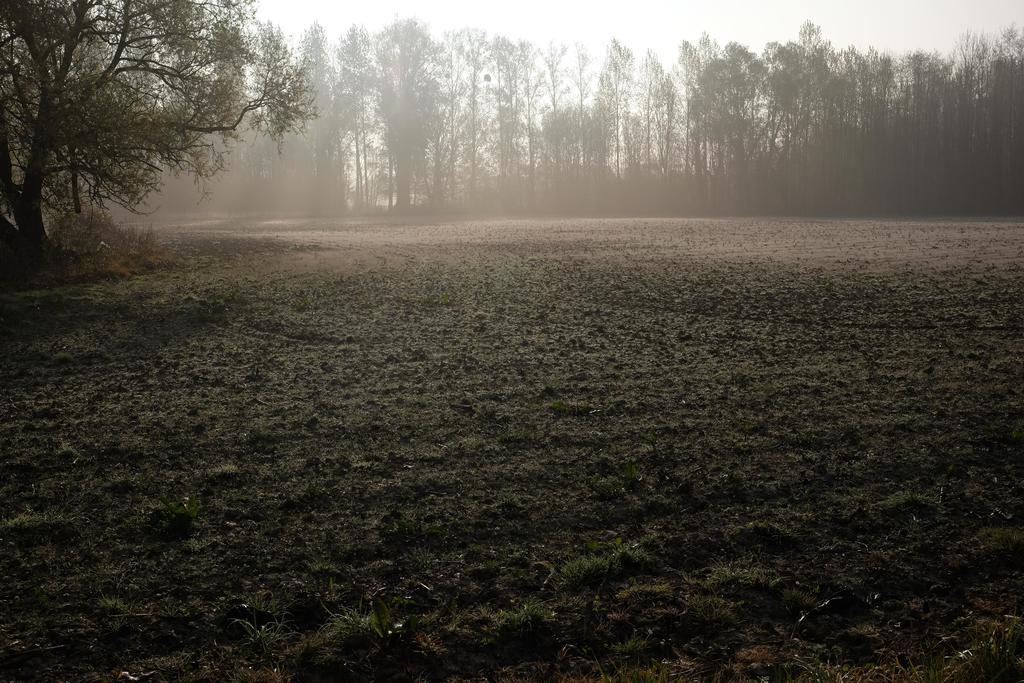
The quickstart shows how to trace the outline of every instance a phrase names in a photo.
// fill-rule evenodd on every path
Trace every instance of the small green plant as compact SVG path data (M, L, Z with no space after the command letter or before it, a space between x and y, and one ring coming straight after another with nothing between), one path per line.
M217 480L221 480L230 479L238 476L241 470L235 463L223 463L218 465L217 465L208 470L207 474L210 479Z
M284 622L275 620L264 623L255 623L251 620L237 619L233 621L243 633L242 639L249 647L262 654L270 654L290 635L291 631Z
M711 595L695 595L686 601L688 612L701 621L712 624L730 624L735 623L736 619L734 604L719 596Z
M1007 527L992 527L981 529L978 536L984 549L990 552L1015 556L1024 556L1024 529Z
M611 543L589 543L587 547L592 554L574 558L563 564L556 572L556 585L568 590L577 590L584 587L594 587L609 579L618 578L635 572L650 565L653 561L650 555L638 545L627 544L620 538Z
M116 596L102 595L98 601L100 609L109 616L123 616L129 614L133 611L132 606L127 600Z
M878 503L878 507L884 511L890 511L916 509L921 509L930 505L931 501L925 496L917 492L911 492L907 491L893 494L883 499Z
M574 558L565 563L557 571L557 585L568 590L575 590L585 587L595 586L601 583L611 575L613 567L612 560L608 556L589 555Z
M27 511L0 521L0 538L7 537L12 537L23 543L37 543L49 540L59 540L70 536L74 530L74 526L69 519L60 514L53 512L41 512Z
M397 618L395 612L396 602L389 603L375 598L370 613L364 613L360 610L346 609L332 615L324 628L324 632L329 639L342 645L375 644L379 645L394 638L414 633L418 627L418 618L412 617L402 621Z
M267 425L260 424L253 427L248 436L249 441L253 446L262 447L274 445L278 440L278 435Z
M730 530L730 535L733 540L748 543L754 543L767 546L780 546L787 545L795 541L795 537L789 530L775 522L766 520L755 520Z
M561 400L557 400L549 404L549 409L557 415L566 416L580 416L590 414L596 411L591 406L584 403L572 403Z
M538 601L530 599L526 601L515 609L499 611L494 618L495 629L500 636L509 637L521 637L539 632L548 627L555 617L554 612Z
M444 529L437 525L428 524L415 513L406 513L400 510L393 510L383 516L380 523L380 532L383 537L393 540L409 540L431 538L436 538L444 535Z
M712 566L706 577L698 583L708 590L713 592L723 587L732 586L747 588L774 589L782 579L774 572L765 568L740 566L725 564Z
M636 603L648 603L664 601L671 598L675 595L675 591L669 583L656 582L654 583L633 583L624 588L617 593L616 598L619 602Z
M186 497L180 500L165 498L161 497L159 506L151 514L151 521L156 527L169 536L178 537L186 536L191 532L199 514L199 501L194 497Z
M644 656L650 647L650 641L646 638L634 635L627 640L619 643L613 644L610 649L612 653L621 657L633 659L638 659Z
M629 460L623 464L621 476L622 475L624 486L627 490L632 490L639 486L642 480L642 476L637 462L633 460Z
M819 597L814 593L807 590L796 588L787 588L781 592L781 600L786 609L794 616L800 616L815 608L820 602Z

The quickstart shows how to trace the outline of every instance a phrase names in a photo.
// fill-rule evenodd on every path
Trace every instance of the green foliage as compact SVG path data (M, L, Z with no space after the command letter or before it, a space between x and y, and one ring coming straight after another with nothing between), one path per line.
M554 612L539 601L530 599L525 601L515 609L499 611L494 618L495 629L500 637L521 637L539 632L548 627L555 617Z
M687 599L686 603L688 613L694 617L704 622L723 625L735 623L737 619L734 604L720 596L710 595L695 595Z
M699 583L709 591L715 591L721 588L729 586L749 588L772 589L776 587L781 580L777 573L764 568L722 564L712 566L705 578Z
M983 548L989 552L1024 557L1024 529L1008 527L989 527L981 530L978 535Z
M794 616L801 616L817 606L821 601L819 597L814 593L807 590L796 588L787 588L782 591L781 598L783 604L790 613Z
M627 640L619 643L613 644L610 648L611 652L617 656L634 659L638 659L644 656L649 649L651 644L649 639L641 637L637 635L634 635Z
M14 539L23 544L32 544L65 539L72 534L74 527L70 519L58 513L49 511L41 512L27 511L0 521L0 538L6 537Z
M159 506L151 512L150 522L164 534L173 537L186 537L191 532L198 517L200 508L198 499L194 497L186 497L179 500L161 497L159 502Z
M556 573L556 584L565 590L576 590L586 587L595 587L610 579L620 578L649 566L654 562L651 556L638 545L630 545L617 538L613 543L589 543L587 547L591 554L581 556L571 559L559 567Z
M345 609L332 615L324 628L324 633L331 641L343 646L354 646L370 644L382 645L391 640L410 635L416 632L419 626L419 619L414 616L399 621L395 612L396 602L386 602L380 599L374 599L371 610L365 613L359 610Z

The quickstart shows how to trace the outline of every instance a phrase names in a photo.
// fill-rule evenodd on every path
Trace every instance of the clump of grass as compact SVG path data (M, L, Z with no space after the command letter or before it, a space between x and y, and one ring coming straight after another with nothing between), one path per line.
M577 590L581 588L598 586L608 580L625 576L652 564L653 560L649 554L638 545L629 545L617 538L613 544L590 544L589 548L592 554L576 557L563 564L557 571L556 584L567 590Z
M256 424L248 434L248 439L251 445L259 447L273 445L279 440L278 436L272 429L265 425L261 424Z
M222 480L231 479L239 475L241 471L239 467L233 463L222 463L211 468L207 471L207 475L210 479L217 480Z
M983 529L979 532L978 537L984 549L989 552L1014 556L1024 556L1024 529L1008 527L990 527Z
M921 509L930 505L931 501L925 496L919 493L906 491L893 494L879 501L878 506L882 511L893 511L903 509Z
M735 611L735 604L719 596L713 595L696 595L687 600L687 611L696 618L706 623L723 625L735 623L737 619Z
M133 610L131 603L124 599L118 596L102 595L98 601L100 609L109 616L118 616L130 614Z
M255 623L249 620L238 619L234 622L242 631L242 639L245 644L254 650L262 654L269 654L278 649L279 645L285 641L291 633L290 628L282 621L274 620L263 623Z
M634 583L627 586L618 592L616 597L620 602L637 603L646 603L663 601L674 596L675 592L672 586L666 583L658 582L652 583Z
M557 400L549 404L548 408L557 415L564 416L580 416L590 414L595 412L594 408L588 404L584 403L568 402L561 400Z
M1019 618L1009 618L1005 620L980 625L977 629L978 633L971 647L966 651L961 653L960 660L954 669L955 675L944 680L964 681L1017 681L1024 680L1024 625Z
M182 538L190 534L199 515L199 501L194 497L186 497L179 500L165 498L161 498L158 507L153 510L150 515L150 523L161 532L170 537Z
M640 486L643 478L636 460L627 460L616 474L612 476L593 479L589 482L589 486L599 498L607 500L620 497L634 490Z
M621 657L633 659L638 659L644 656L650 647L650 641L646 638L634 635L627 640L619 643L613 644L610 648L612 653Z
M71 535L74 529L71 520L60 514L49 511L43 512L27 511L0 521L0 537L11 537L21 542L32 543L43 542L49 540L60 540Z
M410 618L403 621L398 619L393 604L378 599L374 601L371 611L367 613L354 609L344 609L332 615L323 630L326 637L332 642L345 646L353 646L361 644L381 644L397 637L414 633L418 625L416 618Z
M409 540L441 537L445 532L440 526L429 524L414 513L408 513L398 510L389 512L382 517L380 524L380 534L385 538L393 540Z
M803 615L816 607L820 601L816 594L807 590L796 588L787 588L781 592L781 599L786 609L795 616Z
M755 520L730 530L729 535L736 541L760 544L762 545L779 546L787 545L795 541L795 537L789 530L775 522L766 520Z
M712 567L705 578L698 583L710 591L715 591L726 586L732 586L750 588L773 589L782 581L778 574L766 568L720 564Z
M598 585L612 576L613 564L610 557L590 555L574 558L561 565L557 574L557 583L560 587L571 590Z
M554 619L554 612L540 602L532 599L526 601L514 609L500 611L494 615L494 624L497 634L502 637L521 637L537 633L547 628Z

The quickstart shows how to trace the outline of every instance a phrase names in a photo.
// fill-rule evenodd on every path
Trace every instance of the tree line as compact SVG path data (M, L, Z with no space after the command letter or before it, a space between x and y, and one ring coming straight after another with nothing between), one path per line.
M317 23L305 31L296 49L306 67L317 113L303 133L287 137L283 145L255 136L232 151L232 175L219 185L211 207L243 211L273 210L329 214L385 210L416 211L714 214L1006 214L1024 212L1024 31L1011 27L998 36L965 35L948 54L916 51L900 55L833 46L813 23L804 24L796 41L769 43L760 54L734 42L723 46L705 35L697 43L682 42L676 62L665 65L651 50L640 56L614 39L603 55L591 55L584 47L553 44L543 47L470 28L435 37L421 20L402 19L373 34L356 25L335 40Z

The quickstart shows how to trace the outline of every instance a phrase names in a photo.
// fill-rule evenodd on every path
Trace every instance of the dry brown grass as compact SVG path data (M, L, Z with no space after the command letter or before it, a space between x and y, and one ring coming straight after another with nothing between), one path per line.
M0 252L0 270L4 280L17 286L49 286L90 281L123 279L170 263L170 255L157 241L151 229L141 229L117 224L107 212L92 208L78 214L68 214L52 222L48 228L49 242L41 265L37 268L26 268L17 255L7 250Z

